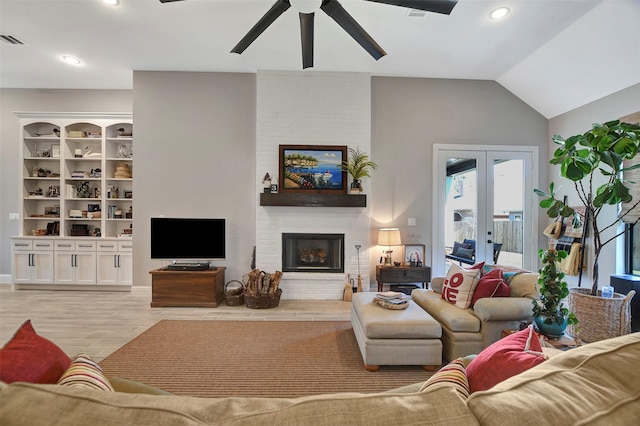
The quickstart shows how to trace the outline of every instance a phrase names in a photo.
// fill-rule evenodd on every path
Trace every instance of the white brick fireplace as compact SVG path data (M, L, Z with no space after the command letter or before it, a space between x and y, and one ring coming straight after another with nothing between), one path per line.
M259 71L257 75L256 175L259 180L256 185L256 267L271 273L282 268L281 233L345 233L345 273L285 272L280 285L285 299L341 299L348 272L355 279L358 274L358 259L356 245L360 245L360 269L365 290L369 288L369 257L368 250L370 246L369 199L366 207L294 207L272 206L264 207L259 205L259 194L263 189L261 181L267 171L271 176L278 176L278 164L279 145L344 145L371 153L371 86L369 74L354 73Z

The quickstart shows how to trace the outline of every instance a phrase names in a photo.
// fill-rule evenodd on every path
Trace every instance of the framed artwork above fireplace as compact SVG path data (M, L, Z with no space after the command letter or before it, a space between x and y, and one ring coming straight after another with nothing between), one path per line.
M347 181L346 172L341 169L342 162L347 160L347 146L307 145L279 145L279 173L280 191L286 193L308 193L347 194Z

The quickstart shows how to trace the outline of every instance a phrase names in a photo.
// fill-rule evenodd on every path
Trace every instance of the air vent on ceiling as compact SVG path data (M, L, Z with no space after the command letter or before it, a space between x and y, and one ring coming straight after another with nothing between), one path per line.
M412 18L421 18L425 17L427 12L422 10L413 9L409 9L406 14L407 17Z
M17 45L24 45L25 43L16 37L10 34L0 34L0 39L4 42L8 44Z

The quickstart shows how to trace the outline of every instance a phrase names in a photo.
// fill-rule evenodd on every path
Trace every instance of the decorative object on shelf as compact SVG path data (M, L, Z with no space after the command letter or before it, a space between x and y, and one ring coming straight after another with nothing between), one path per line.
M132 131L128 131L123 128L119 128L117 129L118 133L118 137L132 137Z
M78 198L92 198L92 192L90 188L90 182L86 181L85 181L78 183L75 187L75 197Z
M424 263L425 253L425 244L408 244L404 246L404 250L403 257L405 266L418 267L422 267Z
M619 119L602 124L594 123L591 129L582 134L575 135L565 139L558 135L553 136L553 141L559 146L555 151L549 163L560 166L560 176L573 184L575 191L585 208L585 215L583 219L577 210L568 206L556 197L557 190L553 182L549 183L549 193L538 189L534 190L537 195L544 198L540 201L540 207L546 209L549 217L571 218L574 229L580 227L584 221L583 248L589 228L593 242L592 281L591 291L574 287L569 293L569 308L580 319L582 340L590 342L624 333L627 328L624 324L616 330L611 330L610 325L620 323L620 310L613 306L609 308L604 305L611 304L622 304L623 308L630 310L628 303L621 303L626 299L622 294L614 293L614 298L602 298L598 289L599 279L599 257L603 247L624 234L625 230L603 241L601 232L616 226L620 222L637 223L640 219L640 199L638 192L639 184L632 184L628 174L640 168L638 152L640 151L640 125L625 123ZM605 205L615 206L622 202L626 206L620 215L613 218L599 214ZM567 330L572 336L576 329L570 325ZM581 285L582 267L579 274L578 287ZM594 189L594 182L605 182ZM581 303L588 303L589 307L580 307ZM596 319L591 323L589 316Z
M378 245L387 246L387 250L383 252L385 254L384 259L384 266L391 266L393 265L391 253L392 253L391 246L397 246L402 244L401 239L400 232L398 228L383 228L379 230L378 239Z
M539 331L546 336L552 338L558 338L564 335L566 329L568 324L574 325L578 323L576 316L564 305L564 300L569 294L568 285L563 279L565 275L559 268L559 264L561 260L567 257L567 252L563 250L557 251L554 248L550 247L545 251L541 249L538 254L543 266L539 271L539 277L537 283L540 294L540 300L532 300L534 321Z
M279 145L279 174L280 192L299 193L311 192L322 193L346 194L346 173L342 169L342 163L346 158L347 146L298 145Z
M129 158L129 151L128 147L124 144L120 144L117 149L117 150L116 154L117 158Z
M271 193L271 177L269 173L267 172L263 178L262 181L263 187L264 185L263 192L266 193Z
M117 167L116 165L116 170L114 174L114 177L118 179L127 179L132 178L132 174L130 165L126 163L118 163Z
M358 194L363 192L361 178L370 177L370 171L377 169L378 165L374 162L369 160L369 156L365 153L360 151L359 146L354 149L349 147L349 156L348 160L342 162L341 166L342 170L347 172L351 175L352 179L350 186L350 193L354 193Z
M278 193L278 182L277 178L273 178L271 181L270 188L270 193L275 194L273 193Z
M51 146L51 157L56 158L60 158L60 146L59 144L55 144Z
M94 178L101 178L101 169L99 168L94 168L96 169L91 169L89 173L89 177Z

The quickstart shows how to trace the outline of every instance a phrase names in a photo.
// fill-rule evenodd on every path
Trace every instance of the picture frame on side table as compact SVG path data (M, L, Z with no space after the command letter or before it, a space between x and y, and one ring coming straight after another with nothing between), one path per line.
M403 248L403 265L406 266L416 267L420 267L424 266L425 252L425 244L406 244Z
M346 172L341 169L342 162L347 160L347 146L305 145L279 145L279 186L281 192L296 193L314 193L347 194L347 181Z

